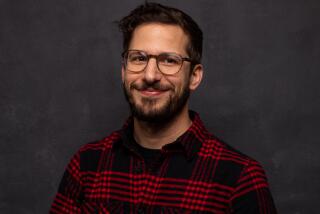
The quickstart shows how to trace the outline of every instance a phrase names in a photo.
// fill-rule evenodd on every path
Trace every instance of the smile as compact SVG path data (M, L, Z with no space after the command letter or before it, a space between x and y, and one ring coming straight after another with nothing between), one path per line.
M149 96L147 97L153 96L151 97L159 96L165 93L166 92L168 91L166 90L158 90L148 89L146 90L139 90L140 94L142 94L144 96Z

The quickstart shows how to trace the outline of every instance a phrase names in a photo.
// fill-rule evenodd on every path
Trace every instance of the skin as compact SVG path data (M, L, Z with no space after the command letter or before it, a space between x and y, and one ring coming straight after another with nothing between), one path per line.
M157 69L156 60L152 58L143 72L137 73L127 72L122 66L122 79L125 88L131 96L131 100L135 105L141 107L146 114L155 110L160 109L165 107L170 97L180 96L185 88L189 88L192 93L199 85L202 79L203 72L203 68L201 64L196 65L190 72L190 62L184 62L180 71L173 75L164 75ZM139 26L134 30L129 49L136 49L146 51L147 53L157 55L164 52L172 52L177 53L184 57L188 57L186 50L189 39L180 26L156 23L147 23ZM164 122L158 123L148 122L140 120L134 117L134 135L135 139L142 147L153 149L160 149L165 145L174 141L188 129L192 123L189 117L188 110L188 101L175 116ZM164 90L155 89L151 87L147 89L140 90L139 87L144 83L152 84L155 83L160 84ZM152 102L145 102L145 100L152 100Z

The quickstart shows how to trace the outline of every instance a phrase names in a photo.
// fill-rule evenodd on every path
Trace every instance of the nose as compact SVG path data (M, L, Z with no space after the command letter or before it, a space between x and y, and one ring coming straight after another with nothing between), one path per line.
M144 80L148 83L150 84L160 80L162 75L158 68L157 63L155 58L150 58L148 63L144 71Z

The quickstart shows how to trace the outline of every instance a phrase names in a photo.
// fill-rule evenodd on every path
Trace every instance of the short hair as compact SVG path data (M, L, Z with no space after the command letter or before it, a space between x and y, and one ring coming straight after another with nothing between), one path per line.
M203 34L202 31L198 25L190 16L178 9L162 5L157 3L146 2L136 8L128 15L122 18L118 23L119 28L123 35L123 50L127 51L132 38L132 34L137 26L147 23L158 23L176 25L182 28L184 32L188 35L189 43L186 48L187 53L192 60L194 65L195 64L201 63Z

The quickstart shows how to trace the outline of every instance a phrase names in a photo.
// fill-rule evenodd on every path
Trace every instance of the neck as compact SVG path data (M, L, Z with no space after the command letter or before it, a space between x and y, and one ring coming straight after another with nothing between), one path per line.
M180 113L166 123L156 124L158 123L152 123L141 121L134 117L134 137L137 142L142 146L146 148L155 149L161 149L165 145L173 142L187 130L191 126L192 122L189 116L188 109L187 104Z

